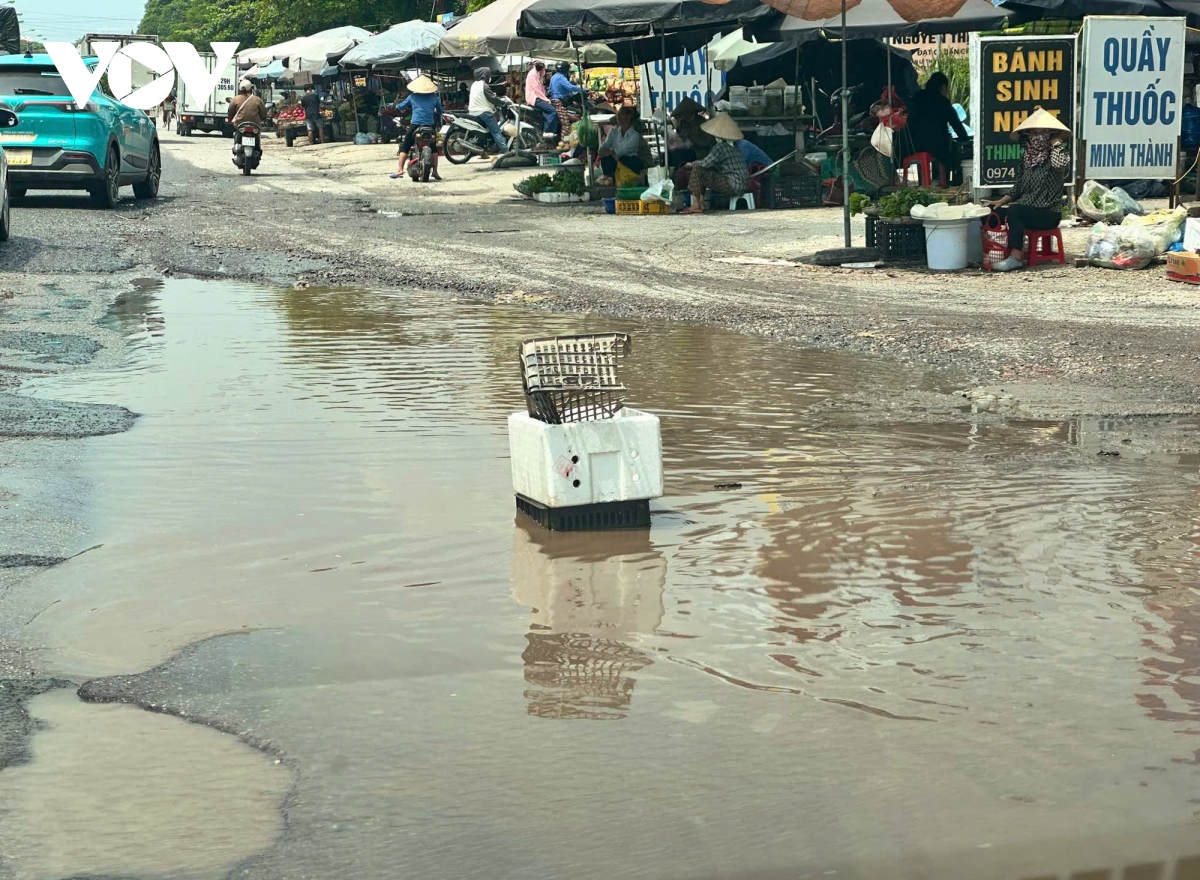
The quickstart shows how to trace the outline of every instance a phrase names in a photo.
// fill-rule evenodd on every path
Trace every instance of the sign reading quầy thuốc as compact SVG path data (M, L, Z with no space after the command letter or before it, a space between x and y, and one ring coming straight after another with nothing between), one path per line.
M1093 15L1085 19L1083 34L1084 85L1081 111L1086 175L1096 179L1138 178L1143 179L1175 178L1178 141L1182 120L1185 43L1185 19Z
M974 126L975 140L974 180L977 187L1007 187L1016 182L1024 150L1012 133L1036 108L1041 107L1054 115L1069 128L1075 127L1075 38L1071 36L1034 36L1030 37L977 37L972 40L971 56L974 75L971 120Z

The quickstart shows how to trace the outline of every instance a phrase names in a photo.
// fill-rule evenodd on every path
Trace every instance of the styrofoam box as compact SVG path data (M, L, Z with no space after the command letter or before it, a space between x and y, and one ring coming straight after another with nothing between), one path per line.
M663 494L662 450L659 419L653 415L624 407L613 418L553 425L534 419L526 413L515 413L509 416L509 437L514 491L548 507L557 508L599 503L657 498Z

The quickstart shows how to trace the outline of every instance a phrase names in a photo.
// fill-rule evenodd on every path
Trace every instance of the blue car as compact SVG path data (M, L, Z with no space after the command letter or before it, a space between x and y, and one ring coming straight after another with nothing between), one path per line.
M89 191L94 206L111 209L119 202L121 186L132 185L137 199L156 198L161 178L161 152L154 123L145 112L126 106L98 89L84 108L78 108L49 55L0 55L0 104L12 109L19 117L19 125L0 130L0 146L6 152L11 196L21 198L30 189L73 189Z

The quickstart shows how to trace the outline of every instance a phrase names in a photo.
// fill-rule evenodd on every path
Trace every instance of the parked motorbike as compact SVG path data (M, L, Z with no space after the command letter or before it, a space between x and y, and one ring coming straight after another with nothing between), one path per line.
M257 168L261 161L262 156L261 137L261 127L255 123L245 122L238 126L234 134L233 161L236 166L241 169L243 176L250 176L253 170Z
M499 153L487 128L472 116L454 116L447 115L448 127L443 140L443 153L452 164L465 164L473 156L487 156ZM507 141L506 152L532 151L540 141L540 134L532 123L525 120L523 110L533 112L532 108L523 107L503 98L501 107L504 117L501 129Z
M436 132L432 126L421 125L415 132L413 148L410 153L406 170L412 182L428 182L433 169L433 159L436 148Z

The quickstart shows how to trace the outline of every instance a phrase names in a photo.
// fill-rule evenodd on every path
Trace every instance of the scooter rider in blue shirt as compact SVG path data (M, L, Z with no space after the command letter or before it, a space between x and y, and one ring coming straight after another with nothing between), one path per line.
M580 94L582 90L580 86L575 84L569 79L570 69L570 64L566 62L559 62L551 79L549 89L549 96L551 100L557 100L565 103L569 99Z
M421 76L408 84L409 96L396 105L396 111L402 111L408 108L411 112L410 125L400 148L397 172L390 175L391 179L398 179L404 176L406 160L414 145L417 129L425 126L432 127L435 132L441 127L443 110L437 86L428 76ZM436 180L442 180L437 170L438 154L436 148L433 152L431 177Z

